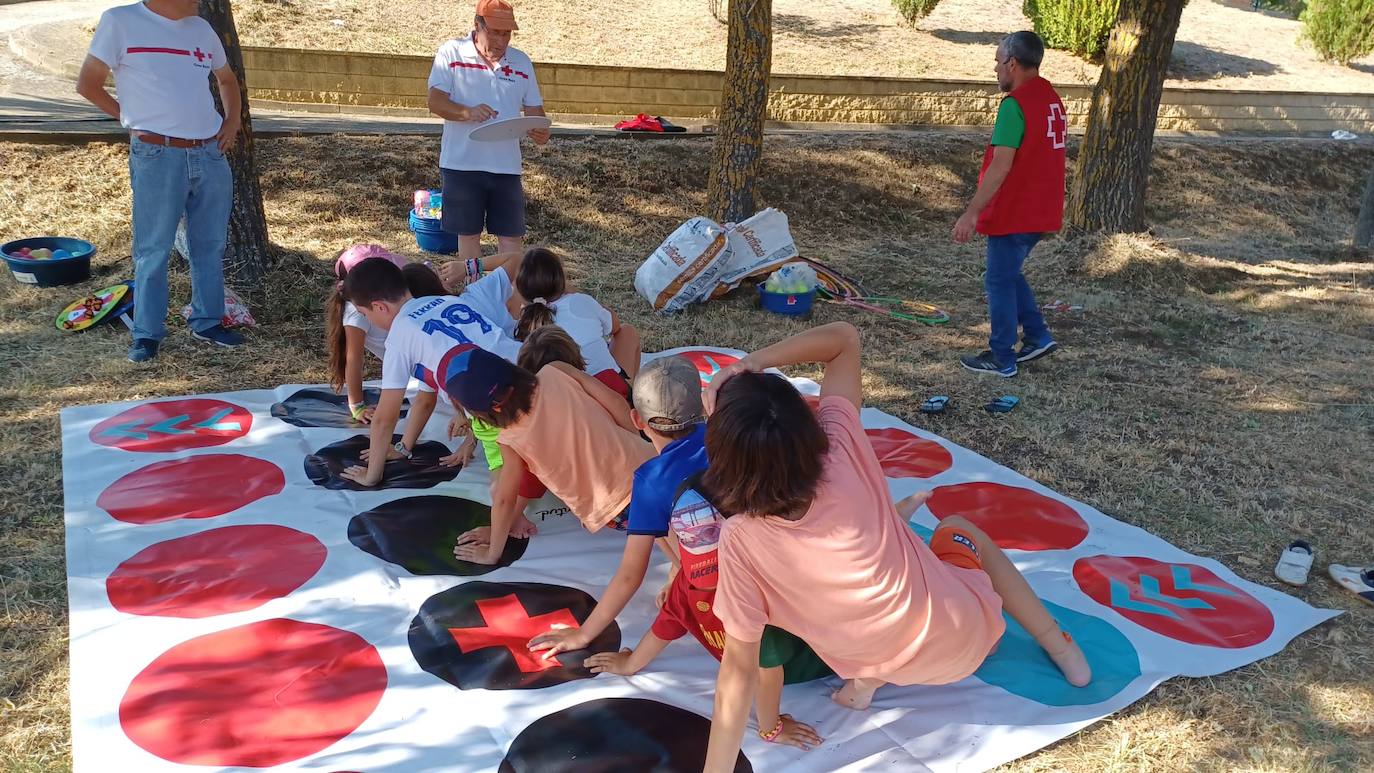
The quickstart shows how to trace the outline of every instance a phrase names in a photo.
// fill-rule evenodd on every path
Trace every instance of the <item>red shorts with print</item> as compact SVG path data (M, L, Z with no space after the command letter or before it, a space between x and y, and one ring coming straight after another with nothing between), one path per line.
M938 528L931 538L930 547L940 561L962 568L982 570L982 566L976 545L968 534L955 527Z

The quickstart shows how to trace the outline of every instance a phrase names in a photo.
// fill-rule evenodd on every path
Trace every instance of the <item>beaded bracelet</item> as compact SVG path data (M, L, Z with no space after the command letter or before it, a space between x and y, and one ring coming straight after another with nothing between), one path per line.
M766 742L774 742L775 740L782 732L784 723L782 717L780 716L777 723L773 729L766 733L760 729L758 734L760 738Z
M483 267L481 258L476 259L465 259L465 270L469 283L481 277Z

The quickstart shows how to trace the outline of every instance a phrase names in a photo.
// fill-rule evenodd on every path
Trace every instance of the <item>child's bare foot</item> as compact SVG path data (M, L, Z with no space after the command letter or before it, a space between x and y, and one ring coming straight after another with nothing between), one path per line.
M1092 681L1091 667L1081 649L1068 633L1056 630L1036 638L1038 642L1063 674L1068 682L1077 687L1084 687Z
M843 687L832 694L832 700L843 707L858 711L865 710L870 706L874 693L884 683L880 680L870 679L854 679L846 681Z

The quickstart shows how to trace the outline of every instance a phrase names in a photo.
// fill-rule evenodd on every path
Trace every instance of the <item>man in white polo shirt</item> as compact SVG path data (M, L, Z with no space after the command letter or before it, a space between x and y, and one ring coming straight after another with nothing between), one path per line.
M131 135L129 164L133 203L133 249L136 300L130 361L141 362L155 358L164 335L168 301L167 264L179 221L186 215L192 286L192 314L188 323L195 338L229 348L243 343L243 337L221 326L224 311L223 258L233 194L233 178L224 154L235 142L241 123L239 83L228 64L223 45L209 23L197 16L198 0L150 0L109 9L102 15L77 81L77 92L126 127ZM227 117L217 113L208 81L215 76ZM119 98L106 91L104 82L113 70Z
M440 162L443 186L442 229L459 236L459 257L465 260L481 257L480 238L484 230L499 239L498 252L521 251L525 227L519 139L474 142L467 135L483 121L544 115L542 99L530 58L510 45L512 32L518 28L511 4L505 0L478 0L473 30L468 36L444 43L437 52L429 79L428 107L432 113L444 118ZM458 260L440 268L445 282L453 286L464 276L464 263ZM551 136L547 128L528 131L528 137L542 146Z

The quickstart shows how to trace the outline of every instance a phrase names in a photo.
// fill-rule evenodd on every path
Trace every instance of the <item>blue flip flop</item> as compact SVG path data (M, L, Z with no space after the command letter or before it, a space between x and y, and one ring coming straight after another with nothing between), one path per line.
M920 406L919 411L926 414L937 414L942 413L950 402L950 398L945 395L937 395L927 398Z
M1007 413L1011 411L1019 405L1020 399L1013 395L1003 395L990 402L983 407L990 413Z

